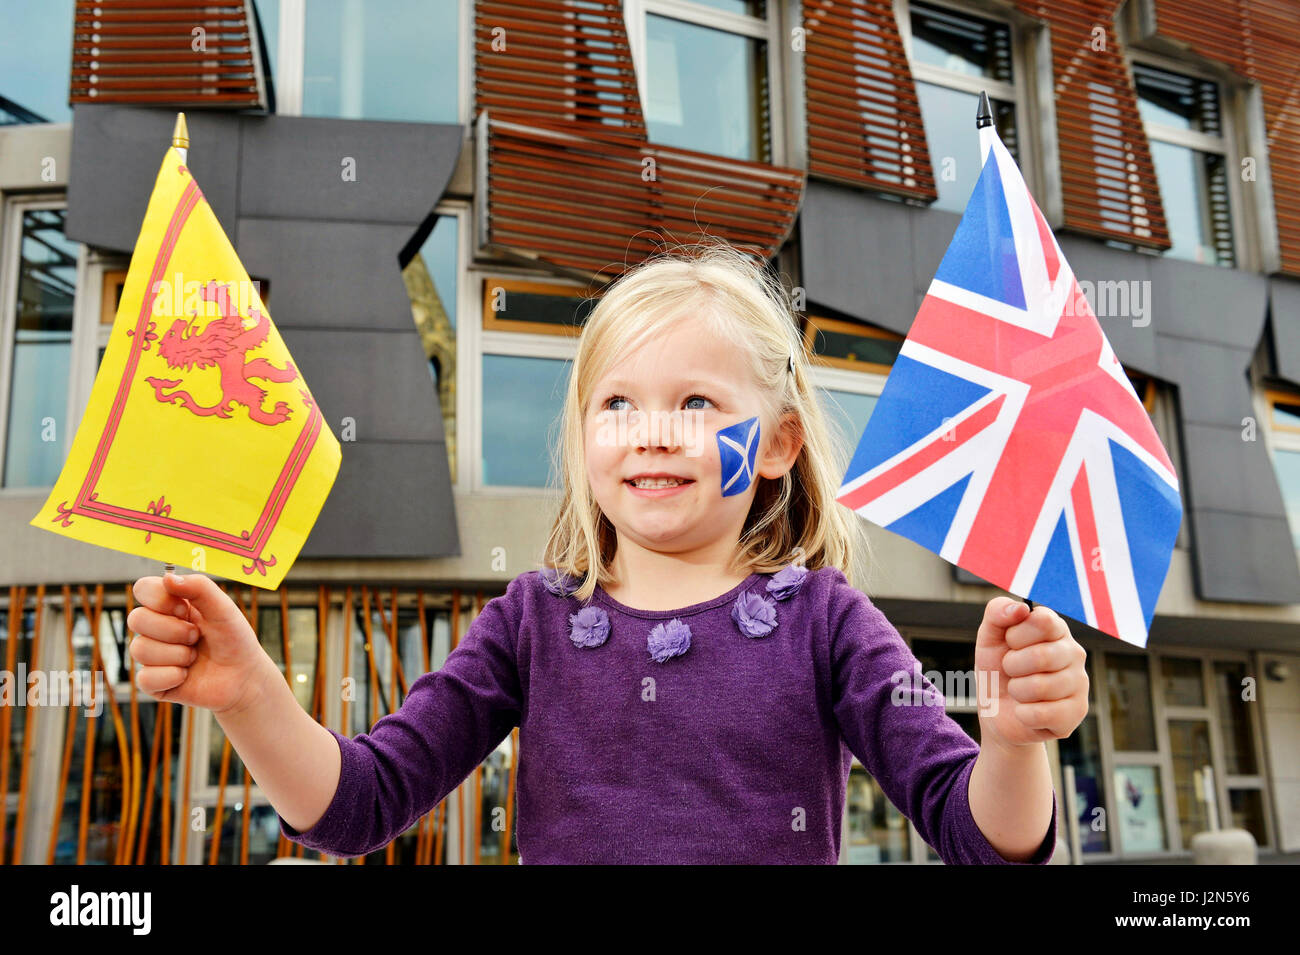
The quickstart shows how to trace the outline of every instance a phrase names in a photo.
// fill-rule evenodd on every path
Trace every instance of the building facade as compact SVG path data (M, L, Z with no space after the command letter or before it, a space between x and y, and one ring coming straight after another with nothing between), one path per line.
M278 594L226 582L307 710L353 736L398 705L414 676L439 665L485 603L539 561L558 500L552 456L562 398L582 321L605 284L667 242L717 235L759 253L805 305L798 319L822 399L846 448L855 446L979 172L974 105L988 91L999 127L1178 469L1186 516L1145 651L1070 621L1088 651L1093 707L1073 737L1049 747L1063 813L1077 819L1082 862L1187 860L1195 832L1236 825L1253 833L1265 861L1300 851L1300 146L1300 15L1285 0L1067 0L558 0L548 3L424 0L238 0L170 5L56 0L9 4L0 49L0 629L4 671L97 672L112 689L98 714L73 706L0 706L1 859L16 862L260 862L295 851L209 714L139 698L131 684L125 624L132 581L158 567L28 526L56 479L95 378L143 212L177 109L185 109L192 138L188 162L344 448L340 475L306 546ZM857 584L886 612L930 673L969 671L982 606L999 591L900 536L872 527L873 560ZM441 806L369 862L514 862L512 782L519 755L517 731ZM922 863L938 859L860 765L854 764L844 822L842 863ZM952 693L948 711L978 740L974 701Z

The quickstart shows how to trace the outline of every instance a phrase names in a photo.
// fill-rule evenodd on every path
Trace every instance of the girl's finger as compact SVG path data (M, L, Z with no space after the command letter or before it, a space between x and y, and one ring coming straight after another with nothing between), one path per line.
M193 647L181 644L167 643L139 635L131 641L129 648L131 656L139 663L145 666L188 667L197 657L197 650Z
M137 686L141 691L153 695L162 694L180 685L186 678L187 670L176 666L163 666L159 667L143 667L138 673L136 679Z
M197 641L198 631L195 625L167 614L162 614L143 606L138 606L131 611L127 618L127 627L140 635L159 641L176 644L192 644Z

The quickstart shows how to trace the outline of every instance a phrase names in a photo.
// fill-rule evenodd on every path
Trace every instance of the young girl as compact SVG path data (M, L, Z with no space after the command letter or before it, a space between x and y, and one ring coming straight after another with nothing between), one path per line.
M130 619L140 689L156 698L209 708L275 809L287 837L333 856L356 857L381 848L439 803L518 725L522 752L516 787L521 863L835 863L852 753L946 863L1048 862L1056 845L1056 805L1044 740L1069 736L1088 711L1084 653L1058 614L1002 596L989 601L974 646L982 747L961 730L895 628L851 580L862 521L834 500L849 449L832 448L786 294L761 266L725 244L659 254L609 287L585 323L565 398L559 466L564 493L540 569L522 573L486 605L439 670L419 676L402 706L353 739L319 725L303 710L236 605L205 575L140 578Z

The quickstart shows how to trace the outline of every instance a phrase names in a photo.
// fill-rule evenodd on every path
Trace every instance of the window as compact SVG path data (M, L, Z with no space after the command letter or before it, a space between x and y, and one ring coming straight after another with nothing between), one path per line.
M804 330L805 350L814 357L814 376L837 452L843 454L845 468L851 459L877 401L885 380L903 342L903 336L862 323L833 319L818 315L809 315Z
M775 41L777 12L763 0L626 0L625 13L649 141L742 160L774 162L772 119L780 108L768 78L777 74L776 56L782 45Z
M1141 752L1155 752L1157 748L1151 693L1151 683L1147 657L1134 654L1107 654L1106 665L1109 712L1115 750Z
M1285 510L1296 548L1300 550L1300 394L1289 394L1281 392L1269 392L1267 396L1271 410L1271 426L1272 452L1275 471L1281 490Z
M464 121L462 70L464 33L461 27L462 3L453 0L255 0L274 75L277 111L283 114L396 121L456 123Z
M0 31L0 126L28 123L70 122L72 114L68 104L74 5L73 0L45 0L39 3L5 3L4 8L4 29Z
M481 323L482 331L479 398L481 410L473 419L480 421L477 488L558 488L559 476L552 473L552 451L559 439L559 425L578 334L597 299L578 286L493 275L483 279Z
M1094 674L1093 658L1091 652L1085 661L1085 669L1089 678L1089 710L1080 726L1068 737L1059 741L1059 755L1062 766L1071 766L1074 770L1074 786L1078 813L1077 822L1082 853L1102 853L1111 851L1109 828L1106 824L1107 786L1103 765L1100 720L1097 708L1098 689ZM1067 803L1062 797L1060 807L1064 812ZM1066 840L1069 836L1063 829L1061 836Z
M1228 152L1219 84L1211 80L1177 73L1136 61L1132 66L1144 128L1149 140L1172 245L1166 255L1202 263L1232 267L1236 262L1229 196Z
M987 91L993 108L997 132L1011 155L1021 163L1016 115L1019 101L1011 25L978 17L944 6L910 3L907 18L900 18L928 141L939 196L932 208L963 212L983 166L975 123L980 91Z
M3 299L0 305L0 447L3 451L3 470L0 481L2 487L48 487L54 484L64 461L69 434L68 395L73 343L73 311L76 292L78 245L65 238L63 230L65 211L61 200L14 200L5 208L5 233L0 244Z
M842 851L846 864L876 864L910 862L912 853L911 828L906 817L888 800L880 786L860 762L854 757L847 785L846 800L847 834Z

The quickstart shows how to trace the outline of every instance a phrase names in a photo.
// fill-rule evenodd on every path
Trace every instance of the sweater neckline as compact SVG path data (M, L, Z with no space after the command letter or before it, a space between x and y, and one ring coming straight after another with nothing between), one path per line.
M618 601L608 594L600 584L596 584L593 595L598 601L623 614L648 619L658 619L665 620L700 613L733 601L744 591L766 575L756 572L751 574L743 581L725 593L711 599L681 608L665 610L645 610L630 607Z

